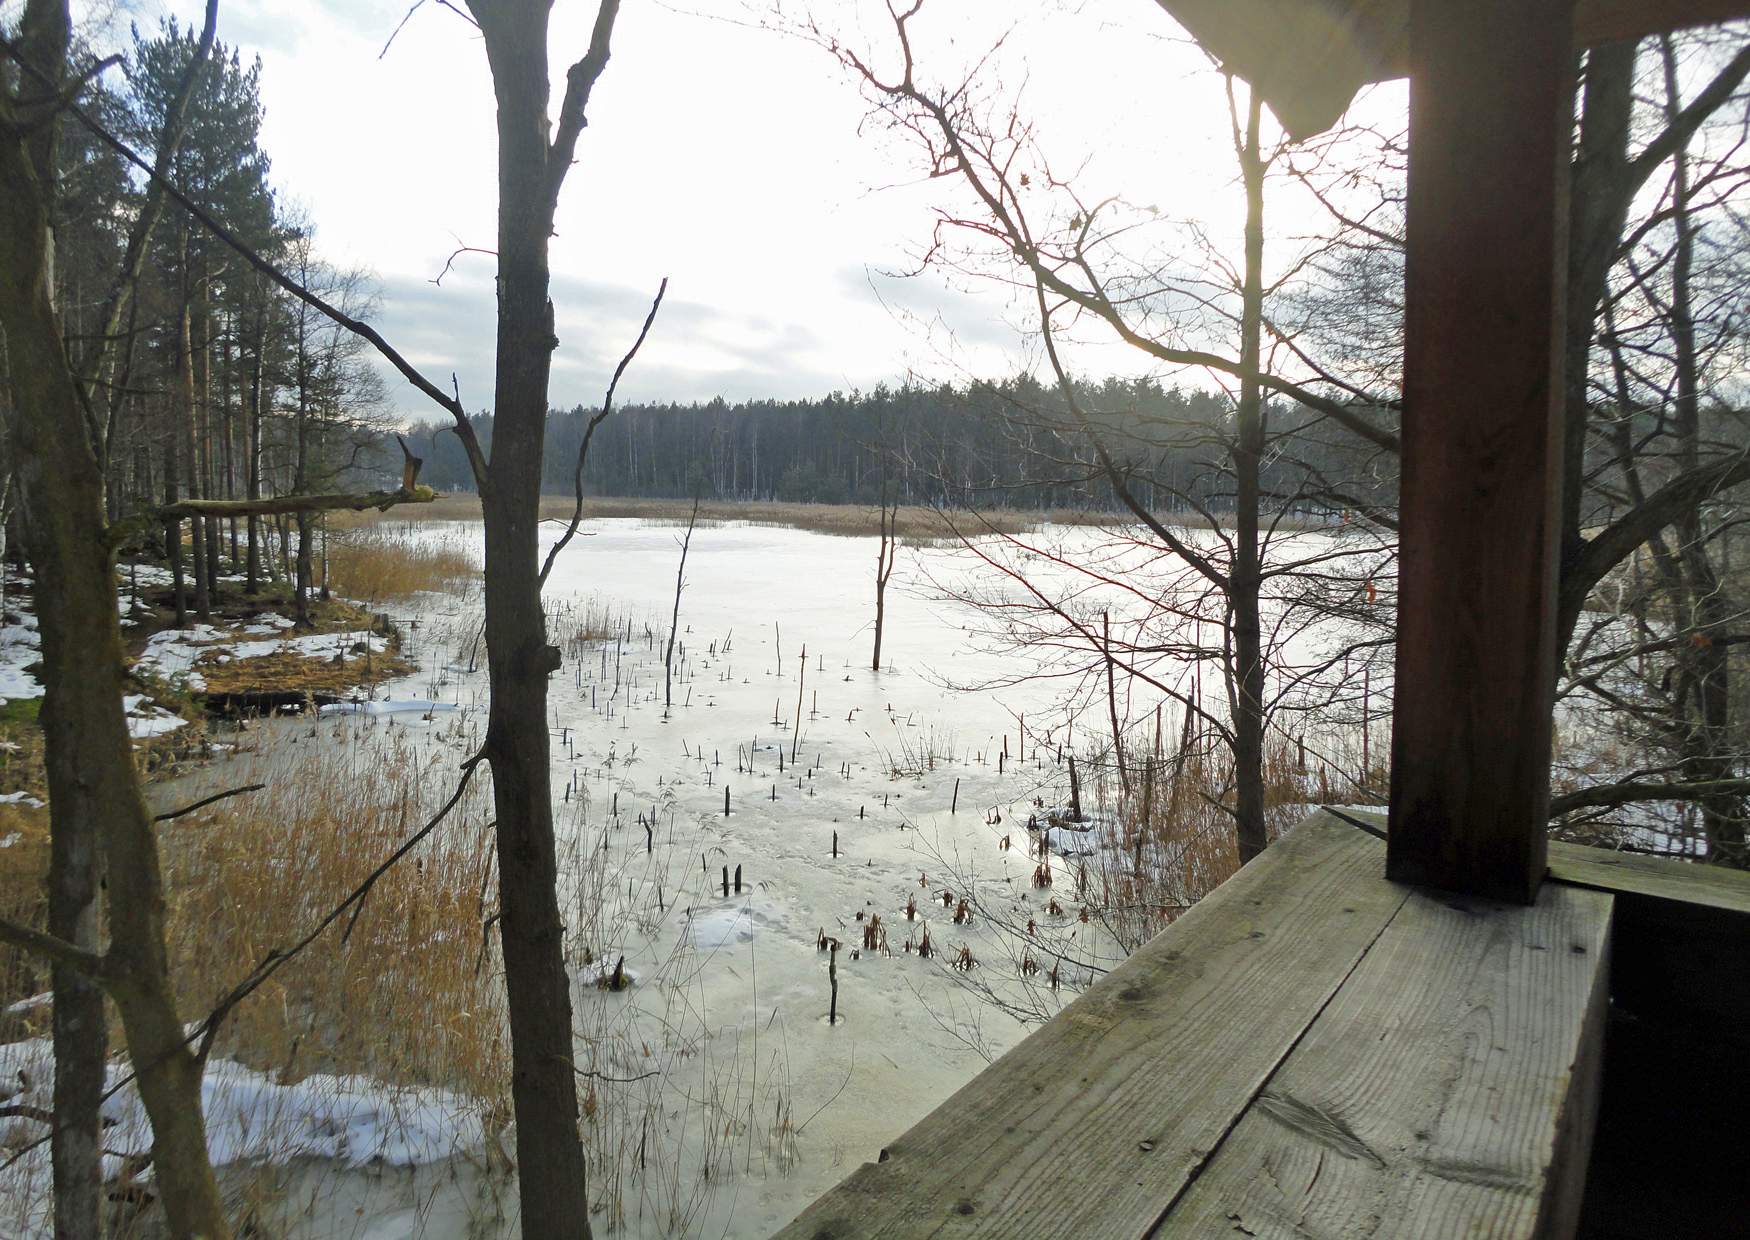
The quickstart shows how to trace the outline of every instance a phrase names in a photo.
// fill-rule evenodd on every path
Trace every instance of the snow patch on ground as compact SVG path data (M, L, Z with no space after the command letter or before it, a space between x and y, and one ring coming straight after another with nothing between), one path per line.
M144 695L124 695L124 707L130 736L136 739L149 738L167 733L185 725L187 721L175 713L157 705Z
M44 687L24 668L40 660L40 635L36 616L25 608L25 600L9 598L5 622L0 624L0 700L41 698Z
M198 624L190 628L166 630L153 635L147 642L145 649L135 664L136 669L156 676L168 682L181 681L194 690L205 690L205 679L192 669L195 662L211 645L224 640L225 633L211 625Z
M205 679L195 668L196 662L211 651L219 663L288 653L309 658L327 658L351 654L356 646L366 645L374 655L388 651L388 639L355 631L318 634L259 641L236 641L232 633L204 623L188 628L162 631L150 638L135 667L170 682L180 681L198 692L207 688ZM281 617L275 616L240 630L246 633L275 632L291 625Z
M288 1086L229 1061L213 1060L204 1075L202 1093L210 1152L215 1166L285 1164L301 1158L326 1159L348 1167L411 1167L433 1164L480 1145L484 1136L478 1105L464 1096L437 1089L393 1087L362 1076L313 1075ZM54 1070L50 1041L32 1039L0 1046L0 1105L52 1108ZM5 1234L32 1237L50 1235L50 1150L45 1142L0 1172L0 1199L41 1203L22 1228ZM112 1178L122 1172L121 1154L144 1153L151 1145L151 1127L135 1086L128 1084L109 1097L102 1114L114 1124L105 1131L104 1175ZM38 1120L16 1115L0 1121L0 1147L17 1150L44 1136L47 1128ZM112 1064L108 1075L112 1086L121 1079L122 1068Z

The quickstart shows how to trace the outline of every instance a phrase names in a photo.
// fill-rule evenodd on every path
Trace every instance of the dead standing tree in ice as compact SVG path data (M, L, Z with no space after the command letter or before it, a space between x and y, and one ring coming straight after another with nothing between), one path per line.
M684 582L685 565L700 506L700 494L696 492L681 547L681 552L677 569L673 609L671 617L671 628L664 655L665 687L665 718L672 707L673 662L678 630L678 617Z
M925 5L918 3L891 18L896 53L869 57L811 26L805 28L848 68L896 130L917 143L932 175L956 180L972 204L938 218L928 260L1015 282L1032 303L1053 390L1048 393L1058 444L1077 446L1083 484L1117 502L1138 523L1138 540L1180 564L1205 600L1187 618L1204 619L1220 639L1196 644L1193 658L1214 663L1222 681L1220 710L1159 677L1155 687L1197 715L1232 755L1232 816L1240 860L1249 860L1267 845L1263 768L1272 708L1311 688L1306 669L1277 667L1275 688L1264 620L1267 594L1279 580L1300 573L1330 577L1347 557L1379 558L1380 542L1310 553L1282 536L1280 517L1319 498L1311 472L1283 481L1270 458L1310 423L1332 423L1379 450L1396 450L1396 433L1356 405L1353 390L1333 380L1273 331L1265 305L1268 280L1264 257L1264 181L1286 140L1265 128L1260 101L1228 88L1233 144L1245 194L1244 255L1237 264L1213 254L1203 271L1164 274L1155 254L1130 255L1118 248L1155 224L1114 198L1090 205L1054 174L1029 125L1013 111L985 110L990 77L937 87L927 84L915 57L913 35ZM1120 410L1095 407L1070 372L1065 334L1070 322L1097 324L1149 361L1215 376L1233 386L1227 422L1201 428L1213 450L1208 466L1225 481L1219 507L1182 484L1175 492L1205 538L1162 516L1154 502L1163 489L1146 473L1151 441L1171 427L1125 428ZM1125 655L1092 622L1058 610L1101 674ZM1132 643L1140 651L1161 646L1159 635ZM1185 301L1203 308L1201 315L1172 312ZM993 74L992 57L985 57L972 73ZM956 253L953 236L967 238L971 253ZM1273 406L1271 397L1293 403L1292 415ZM1138 674L1137 660L1124 660L1125 671ZM1164 639L1186 649L1184 634Z
M884 468L879 501L879 531L878 554L874 580L875 584L875 609L872 670L879 672L881 667L885 617L886 590L894 568L897 548L897 523L898 501L891 493Z

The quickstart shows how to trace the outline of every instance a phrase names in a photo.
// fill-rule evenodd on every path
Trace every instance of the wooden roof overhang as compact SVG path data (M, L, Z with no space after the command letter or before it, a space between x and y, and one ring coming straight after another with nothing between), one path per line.
M1331 128L1363 85L1408 76L1410 69L1410 0L1157 0L1225 69L1254 85L1290 136L1301 141ZM1572 40L1580 47L1750 16L1747 0L1574 0ZM1519 6L1534 9L1542 0Z
M1410 79L1398 612L1387 875L1395 880L1519 903L1533 902L1546 872L1549 774L1558 652L1555 636L1563 457L1568 185L1574 124L1576 50L1594 44L1750 15L1750 0L1156 0L1230 71L1252 83L1291 136L1306 138L1334 124L1362 84L1404 75Z

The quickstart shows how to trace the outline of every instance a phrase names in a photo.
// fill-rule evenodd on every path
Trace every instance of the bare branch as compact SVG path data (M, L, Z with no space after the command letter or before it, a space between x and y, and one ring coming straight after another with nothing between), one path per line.
M447 257L440 273L429 282L441 287L442 280L449 274L457 257L464 254L479 254L497 257L498 251L491 249L462 245L457 248Z
M403 489L363 493L336 493L293 495L250 500L218 499L188 499L154 509L148 516L154 522L194 517L227 518L258 517L337 510L362 511L371 507L383 512L395 505L429 503L441 497L432 488L420 486L410 490Z
M106 980L106 962L101 955L76 946L58 937L32 929L4 918L0 918L0 940L46 957L57 963L69 966L100 982Z
M264 789L268 785L261 783L256 783L219 792L172 811L163 812L154 816L153 822L167 822L180 818L212 804L236 796Z
M1553 818L1584 808L1611 808L1633 803L1655 801L1689 801L1716 797L1750 795L1750 779L1729 778L1725 779L1691 782L1657 783L1632 780L1619 783L1589 787L1551 798L1549 816Z
M615 369L605 396L602 409L592 416L586 427L579 449L574 474L576 505L566 531L550 550L539 575L538 584L543 587L559 553L575 536L581 520L583 508L583 474L591 440L596 429L611 413L616 389L621 377L640 349L654 322L668 286L668 277L664 276L650 310L636 340Z
M1689 509L1717 493L1750 480L1750 454L1741 452L1680 476L1652 494L1584 544L1574 561L1565 566L1561 577L1558 613L1558 639L1566 642L1590 592L1610 570Z
M593 87L605 69L610 55L610 39L620 0L601 0L589 47L584 57L571 66L567 73L567 85L553 141L548 154L548 205L550 211L556 206L560 190L574 158L577 140L587 121L585 113Z
M417 11L424 4L425 0L415 0L391 33L378 55L377 60L384 59L395 40ZM437 0L439 6L447 9L478 29L478 23L467 13L446 0Z

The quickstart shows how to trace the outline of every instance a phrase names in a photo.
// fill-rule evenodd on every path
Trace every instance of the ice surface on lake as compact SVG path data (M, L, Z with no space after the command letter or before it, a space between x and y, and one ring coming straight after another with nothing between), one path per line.
M635 521L593 521L558 561L546 590L552 639L566 658L549 682L548 710L564 917L572 949L578 1069L630 1084L603 1086L591 1139L637 1146L641 1128L611 1126L648 1105L666 1167L684 1149L682 1184L699 1185L700 1099L721 1096L734 1150L688 1216L686 1234L762 1238L945 1099L1026 1028L963 989L968 982L1001 988L1014 928L1034 923L1065 949L1062 993L1037 988L1050 1007L1122 956L1098 925L1080 924L1076 873L1098 859L1061 854L1098 844L1102 831L1049 830L1054 857L1037 858L1026 822L1069 800L1059 749L1099 746L1105 684L1062 677L1049 648L1012 650L989 638L990 616L939 596L954 591L996 596L1011 588L983 562L949 548L904 550L890 590L882 672L870 669L876 540L731 524L694 532L681 602L673 709L664 711L662 663L682 531ZM477 748L485 729L486 685L477 590L466 599L422 598L417 607L416 674L383 686L389 700L325 708L320 735L304 723L262 724L317 743L366 746L392 726L437 714L416 736L448 770ZM404 1234L405 1204L381 1195L368 1175L328 1171L319 1190L328 1223L285 1218L287 1235ZM427 1185L438 1205L419 1214L419 1234L437 1238L515 1235L514 1220L484 1220L450 1181ZM656 1173L629 1181L626 1236L672 1235ZM633 620L633 636L572 642L591 595ZM1129 551L1099 531L1065 531L1088 560L1110 568ZM164 665L190 667L209 636L191 629L160 643ZM415 536L480 545L479 524L414 526ZM827 1026L829 953L816 949L820 935L837 941L838 1024ZM595 985L621 957L637 984L617 993ZM1009 924L954 921L963 897ZM1076 605L1119 615L1139 601L1088 596ZM1083 770L1084 812L1100 820L1096 772ZM1066 692L1097 692L1097 710L1065 710ZM1059 872L1050 892L1029 885L1041 863ZM980 962L970 974L947 968L961 946ZM723 869L742 871L742 893L722 895ZM775 1114L791 1115L794 1127L775 1141L767 1130ZM479 1154L444 1164L465 1181ZM888 950L863 945L876 916ZM1125 706L1133 720L1151 716L1152 699ZM922 960L914 947L928 930L934 955ZM216 787L246 781L216 769Z

